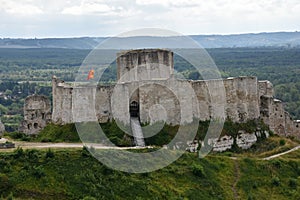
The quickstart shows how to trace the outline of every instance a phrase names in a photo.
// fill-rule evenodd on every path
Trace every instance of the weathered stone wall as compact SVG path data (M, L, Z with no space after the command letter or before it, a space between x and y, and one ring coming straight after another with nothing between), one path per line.
M53 76L52 81L52 94L53 98L52 121L55 123L62 124L69 123L73 122L72 117L72 95L73 87L67 84Z
M108 122L112 117L111 112L112 114L111 107L111 97L113 89L113 87L111 86L100 86L98 87L97 87L95 100L96 102L95 104L96 116L99 122L102 123Z
M169 85L167 82L161 83L163 81L155 82L146 84L140 86L139 90L140 102L140 119L142 123L148 123L146 122L154 123L158 121L165 121L169 124L180 124L180 107L178 97L173 93L172 89L168 87Z
M168 50L160 49L143 49L139 50L133 50L121 52L117 55L117 79L123 82L127 82L147 80L160 79L166 79L170 78L171 74L173 74L173 52Z
M293 120L289 114L284 109L283 102L279 100L274 98L273 96L268 96L264 95L260 97L260 116L263 120L269 127L271 131L272 131L276 134L287 137L288 136L292 136L297 138L300 139L300 135L299 120Z
M28 96L25 100L24 107L24 119L21 123L19 130L24 133L29 135L33 135L36 134L42 129L51 121L51 108L50 101L47 97L39 95L30 95L32 96Z
M102 123L108 122L112 117L111 104L111 100L112 86L77 86L73 87L69 84L67 84L53 76L53 109L52 120L54 123L63 124L74 122L94 121L98 121Z
M93 121L97 120L102 123L114 119L128 125L130 122L130 112L129 105L133 102L138 103L139 109L139 115L141 123L154 123L165 119L166 123L174 125L182 123L189 123L195 118L202 120L208 120L212 118L226 117L236 122L244 122L251 119L257 119L262 118L267 125L277 134L284 135L292 135L298 137L300 134L299 121L294 121L290 118L289 114L285 112L281 101L274 99L274 93L272 84L268 81L257 81L257 77L242 77L230 78L223 80L194 81L188 80L178 80L173 77L173 53L166 50L149 49L151 50L137 50L122 52L118 55L117 61L118 65L118 78L119 82L114 86L73 86L69 85L53 77L53 108L52 121L55 123L67 123L79 121ZM226 100L225 105L222 97L220 83L224 83L225 94ZM190 88L196 93L194 95L186 88Z
M2 137L5 131L5 127L3 123L2 123L0 119L0 139Z
M266 80L262 81L258 81L258 84L259 96L266 96L273 97L274 95L274 91L272 83L269 81Z
M130 97L130 102L134 100L139 103L140 111L140 119L142 123L161 121L164 120L169 124L191 123L194 117L204 121L221 116L221 111L218 111L219 105L224 104L223 99L218 96L219 94L217 86L219 86L222 80L200 81L184 81L171 78L167 80L143 81L130 83L124 84L122 86L117 86L118 89L117 93L122 97ZM257 84L257 79L254 77L240 77L224 80L225 92L226 93L225 116L237 122L244 122L250 119L255 119L259 118L259 106ZM116 111L121 113L115 117L125 123L129 121L129 112L128 108L129 102L122 102L120 101L113 104L122 104L122 109L120 106ZM211 97L215 100L216 105L212 106ZM193 95L189 90L189 88L195 92ZM209 94L208 86L213 94ZM116 102L120 99L114 97ZM134 92L132 88L136 88ZM127 115L127 117L121 115Z
M72 114L72 121L75 122L96 121L97 121L96 114L95 103L96 91L96 87L75 87L74 89L73 87L72 100L72 110L71 108Z
M211 102L212 97L218 101L218 89L213 87L211 83L218 81L223 81L225 89L226 98L225 111L225 117L229 118L234 121L239 122L244 122L250 119L257 119L259 116L259 106L257 86L257 81L256 77L239 77L235 78L231 78L223 80L196 81L191 82L192 85L198 99L198 103L200 112L199 120L209 120L210 118L214 118L213 113L216 113L216 111L212 111L212 107ZM210 94L208 87L210 87ZM218 102L221 104L223 102Z
M265 132L258 131L251 133L247 133L244 131L239 131L239 133L236 138L236 143L239 148L244 149L248 149L254 144L255 144L259 137L262 137L262 133L263 134L267 137L269 137L269 133L265 131ZM234 143L234 138L231 136L225 135L219 138L210 138L208 141L208 145L212 146L212 150L218 152L222 152L231 149ZM203 141L201 141L202 145L205 145Z

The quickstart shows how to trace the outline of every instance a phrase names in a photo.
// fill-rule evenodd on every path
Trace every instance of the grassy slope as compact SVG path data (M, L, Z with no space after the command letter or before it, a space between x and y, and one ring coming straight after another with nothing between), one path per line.
M169 166L163 169L154 172L142 174L131 174L110 170L88 154L86 150L61 150L53 152L30 150L25 151L19 150L12 153L0 153L0 193L4 198L12 192L15 197L23 199L29 198L40 199L81 199L88 196L98 199L233 199L233 192L232 187L236 179L236 170L240 171L236 188L239 199L300 199L300 190L297 190L299 184L300 168L300 160L285 158L268 161L246 158L241 158L237 160L233 160L227 157L222 157L214 155L210 155L203 159L198 159L196 154L186 153L178 160ZM238 168L234 165L236 161Z

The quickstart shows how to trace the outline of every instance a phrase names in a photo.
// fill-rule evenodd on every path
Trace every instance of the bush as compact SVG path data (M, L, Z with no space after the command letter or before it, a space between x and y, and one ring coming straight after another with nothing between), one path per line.
M10 193L8 197L7 196L7 200L13 200L14 199L13 194L14 193Z
M0 174L0 193L4 193L5 192L12 186L9 180L9 177L5 174Z
M45 176L45 174L44 170L40 167L37 167L33 168L33 173L32 171L33 176L37 178L38 179L39 179Z
M271 181L272 185L278 187L276 186L280 186L280 179L277 177L273 177Z
M283 139L282 138L279 142L280 146L284 146L286 143L287 142Z
M274 160L273 162L272 160L272 165L278 169L280 169L282 165L282 164L280 160Z
M18 147L14 152L14 157L16 158L20 158L24 156L24 152L22 148Z
M83 145L82 152L83 153L81 153L83 157L90 157L91 155L88 149L88 147L84 146Z
M205 172L202 166L198 164L194 164L192 167L192 172L195 176L203 178L204 176L205 178Z
M37 162L39 158L39 155L38 150L34 149L30 149L32 150L26 150L26 152L25 152L27 157L30 161Z
M46 151L46 156L44 157L49 158L53 158L54 156L54 152L49 148L47 152Z
M8 136L13 139L22 139L23 138L25 134L24 134L20 132L10 132L12 133L7 133L4 135Z
M289 181L289 186L294 189L298 188L297 187L297 179L291 178Z

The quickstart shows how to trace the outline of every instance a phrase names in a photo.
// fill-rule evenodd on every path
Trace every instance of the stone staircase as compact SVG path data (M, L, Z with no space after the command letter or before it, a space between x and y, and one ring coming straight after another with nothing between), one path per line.
M131 129L133 134L135 145L139 147L145 147L145 143L142 130L139 120L137 117L131 117L130 121L131 123Z

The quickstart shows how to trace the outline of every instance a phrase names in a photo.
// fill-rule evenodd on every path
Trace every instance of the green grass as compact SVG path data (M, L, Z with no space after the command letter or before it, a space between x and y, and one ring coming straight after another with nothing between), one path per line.
M35 141L48 142L80 142L80 139L77 133L76 129L75 124L57 125L53 124L49 124L36 136L38 137L34 138Z
M268 161L246 158L235 160L225 157L210 155L200 160L196 154L186 153L179 159L167 167L151 173L133 174L116 171L108 168L94 158L85 150L49 150L45 151L19 149L9 153L0 153L0 193L3 198L12 195L18 199L82 199L86 197L93 197L97 199L234 199L232 187L236 179L236 170L240 171L236 187L239 199L300 199L299 183L300 165L299 160L285 158Z
M70 142L72 143L77 142L81 142L81 139L78 134L76 127L74 123L62 125L53 124L51 123L46 126L43 130L41 130L39 134L35 136L28 136L22 133L18 132L10 132L5 133L5 136L10 138L14 140L28 141L35 142ZM118 127L116 122L112 120L112 122L101 124L101 128L109 140L115 144L119 146L132 146L132 139L129 135L125 135L125 133ZM83 124L88 127L84 129L85 134L80 136L85 138L84 142L85 141L98 142L102 141L100 137L94 133L98 133L94 130L100 128L93 123L92 122L90 126L89 123Z

